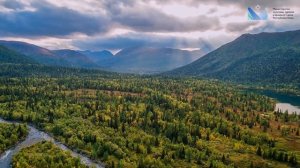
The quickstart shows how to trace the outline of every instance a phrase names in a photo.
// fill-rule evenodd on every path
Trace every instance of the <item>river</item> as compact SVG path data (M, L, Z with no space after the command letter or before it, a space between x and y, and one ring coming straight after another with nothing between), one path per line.
M30 146L39 142L44 141L44 140L53 142L56 145L60 148L65 151L69 151L73 157L77 157L80 158L81 162L89 167L104 168L104 164L93 161L84 155L73 151L66 146L61 143L57 141L48 134L44 132L40 131L32 126L28 126L29 130L29 133L25 140L19 143L12 148L3 153L0 157L0 168L10 168L11 166L12 157L22 149ZM16 122L12 122L4 120L0 117L0 123L18 123Z

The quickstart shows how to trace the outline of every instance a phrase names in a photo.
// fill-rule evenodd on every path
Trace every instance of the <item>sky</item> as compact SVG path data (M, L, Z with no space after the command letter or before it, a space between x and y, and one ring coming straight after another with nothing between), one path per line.
M117 51L124 48L140 46L155 47L166 47L192 50L199 49L210 51L222 45L231 41L245 33L276 32L294 30L300 29L300 0L243 0L239 1L235 0L179 0L0 0L0 39L5 40L24 41L50 49L102 50L106 49L112 51ZM268 12L269 16L268 20L254 21L248 20L247 13L247 7L257 8L258 4L260 9L264 9ZM294 19L276 20L272 18L272 14L273 8L290 8L294 12Z

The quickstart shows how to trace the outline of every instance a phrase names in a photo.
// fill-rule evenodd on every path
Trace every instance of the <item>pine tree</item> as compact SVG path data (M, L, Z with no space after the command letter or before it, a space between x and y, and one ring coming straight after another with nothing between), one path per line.
M262 156L262 151L260 146L259 146L256 152L256 153L258 156Z
M210 140L210 136L209 132L207 132L206 139L208 142Z
M122 123L122 131L124 134L126 130L125 125L126 124Z
M251 168L254 168L254 164L252 160L249 167Z
M226 161L226 157L225 159L224 153L222 157L222 162L225 163Z

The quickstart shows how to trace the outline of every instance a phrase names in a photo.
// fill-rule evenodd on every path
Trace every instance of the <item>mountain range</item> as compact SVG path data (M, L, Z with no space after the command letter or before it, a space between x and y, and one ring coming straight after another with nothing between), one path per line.
M79 51L67 49L55 50L51 50L44 48L31 44L23 42L13 41L6 41L0 40L0 45L4 46L9 49L13 50L24 55L28 58L32 59L41 64L54 66L75 67L83 68L104 69L111 71L130 73L139 73L143 74L148 73L157 73L167 71L188 64L204 55L205 53L199 50L195 51L190 51L168 48L133 47L124 49L119 52L115 55L110 52L106 50L100 51Z
M132 47L130 48L126 48L117 53L112 59L108 59L104 61L100 64L104 69L108 69L119 72L126 72L143 74L147 73L150 74L162 72L170 70L185 65L194 61L205 54L199 50L194 51L190 51L168 48L162 48L140 47Z
M95 63L85 55L77 51L65 49L59 50L51 50L38 46L28 43L16 41L6 41L0 40L0 45L15 51L16 52L20 53L37 62L41 64L55 66L73 67L88 68L96 68L98 67L96 63Z
M23 42L15 41L6 41L0 40L0 45L4 46L10 49L10 50L14 50L14 51L22 54L34 60L39 63L49 65L56 65L61 66L65 65L69 66L68 62L67 61L62 59L51 51L47 49L31 44Z
M207 54L199 50L191 51L169 48L133 47L123 49L114 55L110 52L106 50L100 51L79 51L66 49L58 50L50 50L28 43L13 41L0 41L0 62L5 63L18 63L37 64L53 66L88 68L127 73L150 74L158 73L169 76L191 76L211 78L241 82L255 82L282 83L287 82L300 83L300 30L294 31L270 33L249 34L245 34Z

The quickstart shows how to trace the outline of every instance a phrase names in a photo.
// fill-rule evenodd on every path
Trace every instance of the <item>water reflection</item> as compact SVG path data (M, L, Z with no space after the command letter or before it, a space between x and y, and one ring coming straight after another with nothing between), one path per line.
M267 90L260 90L250 89L246 91L248 91L253 92L270 97L278 101L278 104L277 102L274 110L276 111L279 110L283 113L287 110L289 114L291 114L295 112L298 114L300 114L300 96L293 95L282 93L278 93L273 91Z

